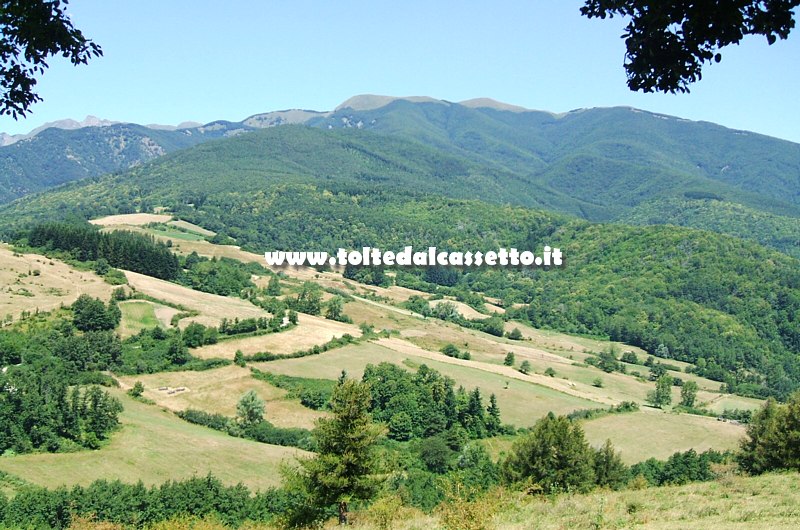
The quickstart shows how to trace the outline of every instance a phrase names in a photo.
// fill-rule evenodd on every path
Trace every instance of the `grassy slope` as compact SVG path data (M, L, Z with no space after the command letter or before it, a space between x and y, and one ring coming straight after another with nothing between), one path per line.
M287 391L258 380L252 377L249 369L231 365L217 369L202 371L183 371L133 375L119 378L121 385L126 388L132 386L137 381L141 381L145 387L144 396L165 409L179 411L191 408L229 416L236 416L236 404L243 394L250 390L255 390L266 403L265 418L279 427L296 427L313 428L314 420L324 414L304 407L298 401L285 398ZM185 391L169 394L169 391L183 387ZM165 386L169 390L158 390Z
M151 329L163 324L156 318L155 308L155 304L148 301L131 300L121 302L119 305L122 315L120 326L120 335L123 337L134 335L143 329ZM161 307L167 307L159 305Z
M22 312L49 311L63 305L69 305L82 293L108 300L114 287L92 272L79 271L56 259L50 259L41 255L28 253L24 254L17 254L4 244L0 244L0 318L10 314L15 320L19 318Z
M638 491L602 492L572 496L566 495L548 499L525 499L518 503L511 503L493 519L499 529L517 530L533 528L550 529L573 528L626 528L671 529L675 528L708 530L737 528L760 529L797 528L797 522L800 517L800 490L796 487L799 477L795 472L750 478L732 476L713 482L658 488L650 488Z
M278 468L281 462L303 452L298 450L241 440L210 429L190 424L151 405L143 404L133 400L120 391L114 392L122 400L125 410L121 415L122 429L113 435L110 444L97 451L84 451L66 454L34 454L0 458L0 470L19 476L32 483L53 487L60 485L87 484L98 479L117 479L130 483L140 480L147 484L157 484L172 479L188 478L194 475L201 476L211 472L226 483L234 484L241 482L254 488L265 488L280 483Z

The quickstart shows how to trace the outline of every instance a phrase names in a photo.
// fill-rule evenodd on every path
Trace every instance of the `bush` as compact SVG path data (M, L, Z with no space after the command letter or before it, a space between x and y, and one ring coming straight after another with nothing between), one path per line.
M127 394L134 398L138 398L141 397L144 391L144 384L140 381L136 381L132 388L128 390Z
M522 373L526 375L530 373L531 369L531 365L529 361L525 360L521 364L518 370Z
M595 483L594 454L585 438L582 428L577 424L562 416L558 417L550 413L536 423L529 433L514 443L508 457L501 465L501 474L506 483L511 484L525 483L546 494L567 491L585 492L591 489Z

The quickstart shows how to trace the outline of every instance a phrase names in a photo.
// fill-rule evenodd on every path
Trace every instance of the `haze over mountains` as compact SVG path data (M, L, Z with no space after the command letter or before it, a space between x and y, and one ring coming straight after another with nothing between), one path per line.
M276 128L230 147L247 152L249 186L256 190L277 180L296 179L308 182L337 177L357 182L382 182L390 187L550 210L594 221L623 221L636 224L671 223L710 229L758 241L798 256L800 233L800 145L753 133L623 107L582 109L560 114L529 110L483 98L455 103L424 97L399 98L363 94L349 99L332 111L286 110L255 115L239 122L217 121L205 125L171 130L130 124L107 124L70 129L50 128L15 144L0 148L0 201L4 202L71 181L126 170L189 147L266 128ZM156 163L163 167L192 167L196 180L213 179L221 146L191 150ZM319 132L300 132L285 125L303 125Z

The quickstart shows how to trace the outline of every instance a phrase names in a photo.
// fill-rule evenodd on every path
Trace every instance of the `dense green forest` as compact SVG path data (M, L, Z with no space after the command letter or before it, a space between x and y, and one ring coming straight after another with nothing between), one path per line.
M103 259L112 266L126 269L162 279L175 279L179 272L179 260L163 243L157 242L151 237L125 231L103 232L88 223L61 223L55 222L36 225L27 235L27 243L33 247L49 250L69 251L73 257L81 261L95 261Z
M653 224L671 224L709 230L759 242L779 250L796 258L800 258L800 221L795 217L782 216L722 200L719 196L713 195L707 198L692 198L688 197L656 200L641 204L623 216L619 220L625 223L642 225Z
M121 403L96 386L82 386L88 384L109 384L111 379L97 371L106 369L118 362L121 352L119 340L112 330L119 321L119 311L113 303L106 305L85 295L73 304L73 309L56 316L44 313L35 314L10 327L0 330L0 431L0 452L23 453L36 450L49 451L71 451L83 447L94 449L116 429Z

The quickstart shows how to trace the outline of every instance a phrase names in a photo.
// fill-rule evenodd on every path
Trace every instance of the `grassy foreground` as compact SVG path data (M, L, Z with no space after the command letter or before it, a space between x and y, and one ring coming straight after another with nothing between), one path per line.
M533 497L503 490L491 493L477 502L446 505L432 515L426 515L416 510L401 507L391 501L378 501L368 511L351 513L352 528L367 530L389 529L406 530L461 530L606 529L629 528L652 529L795 529L800 521L800 490L796 487L800 477L797 473L782 473L751 477L726 475L716 481L677 486L615 492L601 491L583 495L562 495L551 497ZM221 530L229 528L213 518L200 520L188 517L156 524L150 530ZM72 530L117 530L120 526L83 520L74 522ZM243 528L268 530L276 527L252 523ZM323 528L339 528L332 519Z
M117 479L130 484L140 480L147 485L205 475L211 472L225 483L234 484L240 482L254 489L263 489L280 484L279 466L284 461L306 453L297 449L264 444L231 437L223 433L188 423L154 406L137 402L119 390L111 392L124 403L124 411L120 414L121 430L112 435L110 443L99 450L70 453L40 453L0 457L0 471L24 478L27 482L52 488L62 485L71 486L77 484L86 485L97 479Z

